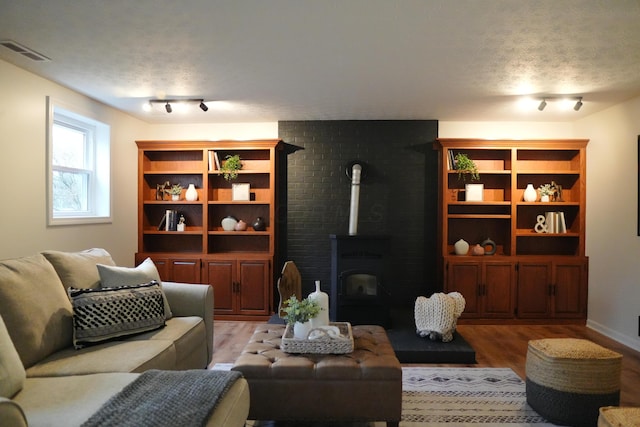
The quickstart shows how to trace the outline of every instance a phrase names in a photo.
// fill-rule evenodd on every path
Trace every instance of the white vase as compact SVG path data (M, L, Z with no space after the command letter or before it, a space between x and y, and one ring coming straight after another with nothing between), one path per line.
M465 255L467 254L469 249L469 245L465 240L461 239L454 244L454 250L456 255Z
M320 285L320 280L315 281L316 290L309 294L308 298L311 300L316 301L320 307L320 311L318 315L310 320L311 324L311 329L329 325L329 299L328 294L322 291Z
M195 188L194 184L189 184L188 188L185 193L185 199L188 201L197 201L198 199L198 194L196 189Z
M308 321L303 323L301 322L295 322L293 327L294 333L294 338L297 339L307 339L310 331L311 331L311 325L310 321Z
M523 198L525 202L535 202L537 198L537 193L532 184L528 183L526 188L524 192Z

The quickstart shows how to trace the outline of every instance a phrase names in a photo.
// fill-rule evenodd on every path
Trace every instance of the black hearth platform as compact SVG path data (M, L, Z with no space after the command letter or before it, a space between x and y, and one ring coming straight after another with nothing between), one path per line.
M468 343L461 334L455 331L453 341L446 343L439 341L432 341L428 338L421 338L416 334L413 322L413 314L405 311L392 310L393 326L386 331L398 359L401 363L432 364L476 364L475 351ZM268 323L277 324L284 324L283 320L276 314L271 317Z

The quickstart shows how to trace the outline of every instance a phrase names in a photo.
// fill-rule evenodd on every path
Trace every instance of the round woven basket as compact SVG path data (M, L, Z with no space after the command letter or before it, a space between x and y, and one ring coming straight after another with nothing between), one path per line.
M619 391L620 387L621 363L622 355L586 340L576 339L543 339L529 342L526 364L526 377L536 383L560 391L585 394L604 394Z
M600 408L600 414L598 420L598 427L608 427L631 426L640 426L640 408L630 407L614 407L610 406L606 407Z

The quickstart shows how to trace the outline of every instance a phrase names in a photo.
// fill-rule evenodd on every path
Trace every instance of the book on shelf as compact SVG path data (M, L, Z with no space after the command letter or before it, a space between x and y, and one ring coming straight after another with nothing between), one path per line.
M448 169L451 170L455 170L455 156L453 150L448 150Z
M566 222L564 212L560 211L556 211L552 212L545 212L545 222L547 233L567 233Z
M165 231L177 231L178 215L178 214L177 210L166 210L165 217L166 217L165 226Z
M213 171L220 170L220 162L218 154L215 150L209 150L208 153L208 163L209 171Z
M164 213L162 217L160 222L157 228L159 231L167 229L166 228L166 220L167 216L166 212Z
M558 212L559 216L559 222L558 220L559 225L558 230L559 233L567 233L566 223L565 218L564 212L563 211L559 211L561 212Z

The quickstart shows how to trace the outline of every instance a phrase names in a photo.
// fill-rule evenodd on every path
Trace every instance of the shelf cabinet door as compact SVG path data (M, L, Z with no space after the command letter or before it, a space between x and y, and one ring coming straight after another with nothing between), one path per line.
M516 275L515 264L511 261L483 261L483 282L481 287L484 317L499 318L511 318L514 314Z
M265 260L242 260L238 262L239 266L239 276L238 281L239 285L238 294L238 314L255 315L260 315L269 314L269 275L270 273L269 262Z
M465 309L461 317L468 318L481 317L482 313L481 298L482 265L480 261L466 260L461 261L455 260L449 260L447 264L447 275L445 292L459 292L465 299Z
M208 260L206 263L207 282L212 285L214 293L214 314L235 314L235 294L236 286L235 277L236 275L235 270L236 264L235 260Z
M193 284L203 283L201 279L201 260L198 258L193 258L171 257L152 255L141 253L137 253L135 261L136 265L140 264L149 256L154 263L162 281L169 281L185 283L195 283Z
M518 268L518 305L517 314L519 318L549 318L551 315L550 297L552 292L552 269L550 261L520 261Z
M270 315L270 262L266 260L247 260L223 259L221 260L207 260L206 265L207 282L213 286L214 292L214 315Z
M587 264L586 260L568 260L562 261L554 262L553 277L553 315L557 318L577 318L586 317L587 297Z

